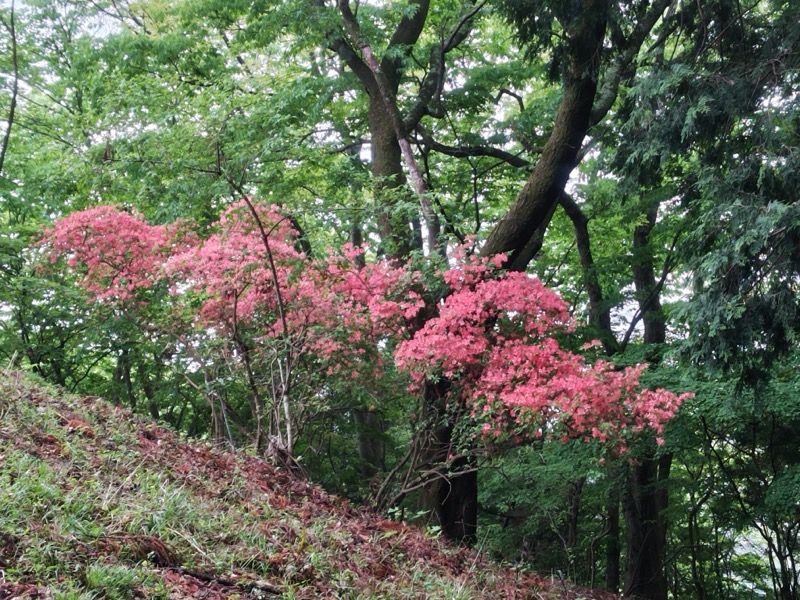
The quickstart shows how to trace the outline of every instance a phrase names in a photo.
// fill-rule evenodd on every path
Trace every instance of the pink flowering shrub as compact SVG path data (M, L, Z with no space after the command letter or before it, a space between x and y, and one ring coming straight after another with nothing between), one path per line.
M194 326L201 331L213 330L223 337L246 331L256 349L279 337L290 340L292 352L322 366L325 376L382 379L391 364L407 375L411 391L422 394L430 382L447 381L448 401L468 408L487 441L501 438L519 442L533 437L592 438L622 448L625 436L648 427L660 433L685 397L663 390L639 390L642 366L620 370L605 362L588 363L582 356L563 350L554 337L570 333L575 328L564 301L535 278L522 273L500 272L503 256L486 259L466 258L463 248L456 251L458 265L438 274L448 293L443 301L429 298L420 272L379 260L360 267L361 248L347 246L320 259L307 258L296 246L297 234L277 207L259 207L257 212L268 236L268 248L251 214L241 202L227 209L208 238L178 234L176 228L149 226L139 216L101 206L60 219L44 236L52 258L65 257L69 266L82 276L82 286L98 301L124 303L137 293L163 281L172 291L169 303L181 303L194 312ZM423 308L432 317L420 320Z
M207 238L177 233L177 229L148 225L141 217L107 206L78 212L60 220L44 236L51 260L66 258L67 266L82 276L81 283L92 299L99 302L126 304L135 294L161 281L171 288L170 309L174 313L197 310L191 320L198 331L214 330L224 338L234 333L253 336L255 347L265 347L271 338L288 335L293 350L326 364L326 373L355 375L363 371L380 378L385 365L377 344L402 338L408 321L425 305L421 295L414 287L421 289L419 274L379 260L358 268L358 259L365 249L345 246L341 254L330 252L322 259L310 260L296 247L297 233L276 206L256 208L268 235L269 252L244 201L227 208Z
M343 372L353 374L364 368L372 378L381 378L386 367L381 346L392 343L408 334L408 322L415 318L425 304L421 293L413 288L422 289L420 274L409 269L392 266L388 261L376 261L360 267L357 260L365 250L345 245L342 256L331 252L313 268L307 268L297 282L302 289L302 298L290 315L291 325L305 327L309 332L308 347L318 358L328 362L328 374Z
M228 208L221 217L213 234L206 239L172 253L163 264L164 274L172 278L174 291L191 291L204 298L198 316L200 326L214 326L228 333L235 325L234 321L246 323L256 318L259 313L273 315L277 310L276 283L269 265L269 258L256 224L247 212L243 201ZM296 233L289 223L279 214L277 207L259 208L259 218L270 227L269 236L270 251L276 266L277 284L287 303L292 301L298 290L288 283L295 272L302 268L305 257L295 246Z
M448 271L443 276L453 291L445 300L437 317L431 319L410 339L401 342L395 354L398 366L410 373L414 389L421 390L428 381L443 378L454 383L452 400L465 402L474 417L483 422L482 433L490 438L510 437L518 441L531 437L558 435L563 438L577 437L621 444L623 435L649 427L660 433L686 397L664 390L637 390L644 365L619 371L608 362L587 363L582 356L561 349L553 335L570 332L574 326L562 299L538 280L523 273L492 273L491 265L484 261Z
M151 287L161 276L163 264L171 249L173 234L168 228L148 225L137 215L122 211L110 206L102 206L74 213L58 221L55 227L45 233L46 240L51 246L51 262L62 256L66 258L68 267L84 274L83 283L86 290L97 300L103 302L118 302L130 299L138 289Z

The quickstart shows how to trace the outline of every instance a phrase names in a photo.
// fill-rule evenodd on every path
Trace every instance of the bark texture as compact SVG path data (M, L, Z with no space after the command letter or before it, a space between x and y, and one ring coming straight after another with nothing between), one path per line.
M600 61L606 28L607 2L601 0L594 2L584 2L584 14L578 21L572 34L571 52L563 94L552 129L535 166L518 197L490 234L482 251L484 257L506 252L509 264L520 271L525 267L518 258L533 235L559 200L576 162L585 137L591 123L595 97L598 87Z

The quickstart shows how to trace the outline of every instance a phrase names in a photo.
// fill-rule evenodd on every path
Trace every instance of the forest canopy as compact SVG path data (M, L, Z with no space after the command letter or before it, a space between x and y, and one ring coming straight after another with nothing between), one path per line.
M496 558L561 573L577 582L641 598L799 598L800 576L795 560L800 534L798 341L800 289L800 6L790 1L583 0L223 1L14 0L0 9L0 357L74 392L105 397L199 439L260 454L333 492L397 518L422 523L459 543L484 545Z

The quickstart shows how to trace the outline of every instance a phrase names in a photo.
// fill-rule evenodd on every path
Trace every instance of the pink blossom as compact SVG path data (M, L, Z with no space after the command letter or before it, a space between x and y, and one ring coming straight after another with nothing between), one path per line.
M470 246L455 248L456 265L438 274L448 293L443 301L431 297L419 272L381 260L363 263L365 249L347 244L339 251L313 261L296 247L297 234L278 206L257 206L257 214L267 234L267 245L247 206L242 201L227 209L206 239L169 227L147 225L141 216L109 207L99 207L61 218L43 237L52 261L62 257L80 278L84 289L98 301L110 303L145 302L162 289L172 305L183 303L194 327L203 332L211 329L225 335L246 329L264 343L279 337L290 339L294 351L321 364L320 374L348 379L380 379L387 374L386 348L394 348L394 365L407 375L412 393L422 393L429 382L447 379L452 385L446 402L466 404L485 437L499 437L506 432L515 441L542 437L592 439L623 449L628 435L648 429L660 434L686 397L668 391L640 389L639 378L644 365L620 370L603 361L591 362L560 347L554 336L571 333L575 326L565 301L536 278L523 273L501 271L506 256L482 257L474 255ZM432 315L422 324L416 322L424 309Z
M397 367L410 373L420 390L428 378L445 377L457 383L454 387L464 401L481 407L481 420L493 415L510 431L528 431L532 437L542 436L541 427L561 431L560 438L593 438L604 443L614 439L618 445L623 436L648 428L660 433L686 397L662 390L639 390L639 378L643 365L619 371L606 362L587 363L582 356L562 350L552 334L572 331L574 325L562 299L542 285L539 280L522 273L491 273L484 263L473 261L462 270L452 269L443 275L453 290L440 308L438 317L430 319L412 338L402 341L395 352ZM483 435L498 431L484 421Z
M46 230L43 240L50 248L52 260L62 257L66 258L68 266L85 274L86 289L94 300L101 302L125 301L131 298L137 290L151 288L162 276L162 266L173 242L174 232L168 228L146 224L140 216L109 206L103 206L75 213L56 222L52 229Z

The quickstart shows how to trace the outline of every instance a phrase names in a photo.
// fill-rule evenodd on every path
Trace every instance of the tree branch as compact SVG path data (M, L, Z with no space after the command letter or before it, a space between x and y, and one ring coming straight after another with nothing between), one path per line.
M19 81L19 70L17 50L17 41L15 21L15 1L11 0L9 22L0 21L9 32L11 40L11 55L13 74L12 93L7 121L7 125L0 148L0 176L2 175L4 163L10 139L11 132L14 121L16 109Z
M469 35L471 28L466 26L483 7L487 0L483 0L460 19L446 41L432 47L430 51L429 67L424 77L417 95L417 99L404 120L404 131L412 131L425 114L433 114L430 104L433 99L440 97L443 89L445 69L444 60L446 54L461 44Z
M476 5L461 18L454 28L446 43L444 44L443 51L446 54L456 47L465 39L469 32L462 33L462 28L474 18L486 4L488 0L484 0Z
M360 149L361 146L371 143L369 139L364 139L360 138L353 141L340 146L338 146L327 151L328 154L336 154L348 152L355 149Z
M328 43L328 47L338 55L353 72L370 95L379 93L371 70L359 56L350 44L345 40L341 38L337 38Z
M590 119L590 126L594 125L603 119L615 102L619 91L619 86L626 71L633 62L646 38L650 33L662 15L676 0L656 0L638 24L626 41L627 46L608 69L604 82L597 95Z
M421 143L433 150L442 154L459 158L482 156L496 158L501 160L516 168L529 168L531 163L527 160L516 155L498 148L487 146L451 146L435 141L429 133L424 130L420 125L416 130L421 139Z
M499 102L503 95L508 95L516 99L521 112L524 112L525 108L522 96L506 88L501 88L497 96L494 101L495 105Z
M391 38L387 49L403 49L402 55L407 55L409 48L415 44L421 34L427 18L430 0L409 0L408 5L417 7L413 14L407 14L401 20ZM380 69L395 90L398 86L402 62L399 53L387 52L380 64ZM349 13L349 0L339 0L339 5L346 4Z
M559 203L572 222L575 230L576 243L583 273L583 278L589 299L590 309L590 324L598 329L602 337L601 341L607 354L614 354L617 349L617 342L612 330L609 306L605 305L602 288L599 281L593 259L588 228L589 220L572 197L565 192L561 195Z

